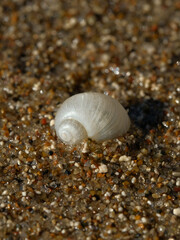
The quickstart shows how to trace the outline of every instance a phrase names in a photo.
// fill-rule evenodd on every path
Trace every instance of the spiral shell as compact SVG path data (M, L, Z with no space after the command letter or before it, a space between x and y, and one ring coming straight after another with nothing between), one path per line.
M109 96L103 94L90 92L86 92L75 95L65 100L57 112L55 120L55 129L58 137L64 142L68 144L74 144L78 143L84 139L90 138L98 142L100 142L114 138L122 135L127 132L130 126L130 120L126 111L118 101L114 99Z

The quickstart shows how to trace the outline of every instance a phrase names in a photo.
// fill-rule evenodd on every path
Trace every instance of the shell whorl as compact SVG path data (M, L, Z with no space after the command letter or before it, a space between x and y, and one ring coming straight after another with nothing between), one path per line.
M129 129L130 124L130 120L126 111L118 101L114 99L109 96L98 93L88 92L86 93L81 93L73 96L64 101L64 102L59 109L56 115L55 122L55 127L58 137L64 142L70 144L75 144L88 137L94 140L99 142L121 136ZM68 126L71 120L73 124L73 129L71 135ZM63 132L66 128L67 133Z
M58 136L63 142L68 143L74 144L79 142L88 137L87 133L83 125L77 121L71 118L70 119L66 119L59 124L57 134Z

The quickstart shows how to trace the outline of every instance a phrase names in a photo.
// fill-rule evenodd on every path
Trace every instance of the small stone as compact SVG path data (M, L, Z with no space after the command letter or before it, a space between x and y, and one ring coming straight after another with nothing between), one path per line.
M177 208L173 209L173 214L177 216L180 216L180 208Z
M99 167L99 173L107 173L108 171L108 169L106 165L105 164L101 164Z
M124 155L120 157L119 160L120 162L127 161L131 161L131 157L129 156Z
M26 196L26 192L22 192L22 196Z
M40 87L40 84L42 83L38 82L34 84L32 88L34 91L38 91Z
M176 181L176 186L179 187L180 185L180 179L179 177Z
M133 184L136 183L136 178L134 176L131 180L132 185Z
M161 197L160 196L160 195L156 193L154 193L153 192L152 197L156 199Z
M180 177L180 172L175 171L171 173L173 174L172 175L176 177Z
M52 127L53 126L55 121L54 120L53 118L50 122L50 126Z
M47 123L46 118L42 118L41 120L41 124L44 125Z
M87 142L86 142L83 144L82 153L88 153L89 151Z

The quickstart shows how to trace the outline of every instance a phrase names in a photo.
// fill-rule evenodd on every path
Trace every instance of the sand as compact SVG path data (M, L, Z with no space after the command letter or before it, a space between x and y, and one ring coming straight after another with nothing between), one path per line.
M106 240L175 240L180 239L180 166L179 162L180 110L179 100L180 84L180 0L160 0L148 1L142 0L80 1L58 0L1 0L0 5L0 198L0 239L4 240L23 239L27 240L31 239ZM76 93L91 91L107 94L119 100L129 113L131 120L131 128L124 136L98 144L89 139L75 146L67 146L57 139L54 128L54 118L59 105L66 99Z

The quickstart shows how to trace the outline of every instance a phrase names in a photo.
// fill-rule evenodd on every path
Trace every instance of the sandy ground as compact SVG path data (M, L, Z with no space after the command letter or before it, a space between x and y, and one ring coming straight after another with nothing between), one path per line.
M0 0L0 174L0 239L5 240L21 239L94 240L112 239L127 240L180 240L180 197L179 132L180 123L179 119L180 65L180 0L156 0L152 1L140 0L73 0ZM130 130L124 136L99 144L88 139L77 146L69 147L58 140L54 130L54 119L58 106L66 99L74 94L87 91L93 91L107 94L117 99L128 111L132 122Z

